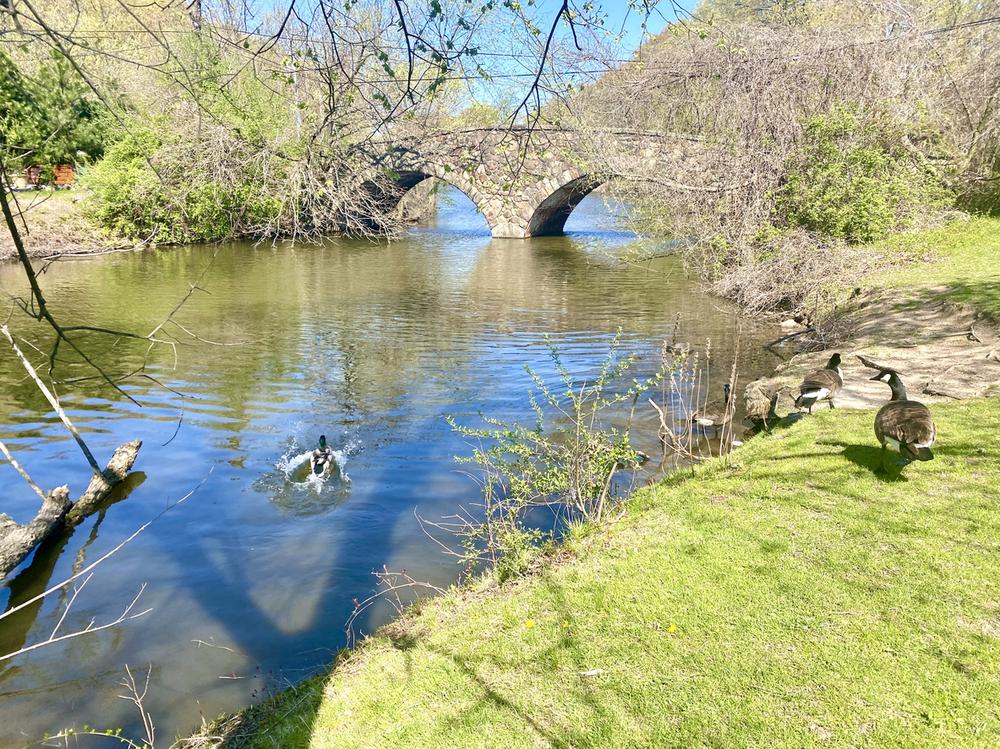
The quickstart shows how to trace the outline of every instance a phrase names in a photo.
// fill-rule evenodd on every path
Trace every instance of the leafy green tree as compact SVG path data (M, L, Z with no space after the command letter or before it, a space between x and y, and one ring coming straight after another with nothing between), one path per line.
M883 237L891 231L910 228L925 216L954 204L954 196L942 183L940 177L925 164L915 148L907 148L908 137L907 128L887 117L862 115L855 106L838 106L829 113L813 117L805 124L803 144L790 158L785 182L777 193L776 207L780 223L852 242L869 242Z
M95 160L103 153L106 128L104 109L65 58L54 51L30 76L21 70L8 55L0 50L0 133L5 151L17 162L24 166L35 164L46 166Z

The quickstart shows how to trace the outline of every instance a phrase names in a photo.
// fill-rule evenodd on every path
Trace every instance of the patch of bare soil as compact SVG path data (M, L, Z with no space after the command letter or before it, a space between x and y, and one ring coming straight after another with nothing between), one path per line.
M47 191L15 193L16 205L21 211L18 227L29 256L43 258L61 255L90 254L131 246L131 244L119 238L107 237L88 221L82 211L83 193L79 190L57 192ZM5 226L0 223L0 261L16 258L16 251L11 237Z
M763 381L766 388L786 388L779 402L780 406L791 408L804 374L823 366L834 351L841 352L844 388L835 402L837 407L874 408L888 401L889 391L883 383L869 380L876 372L864 366L857 356L897 369L911 396L929 403L956 400L1000 394L1000 325L970 307L946 300L947 289L932 290L917 296L904 296L898 291L880 291L857 303L840 321L850 332L844 343L835 349L799 354L793 357L772 376Z

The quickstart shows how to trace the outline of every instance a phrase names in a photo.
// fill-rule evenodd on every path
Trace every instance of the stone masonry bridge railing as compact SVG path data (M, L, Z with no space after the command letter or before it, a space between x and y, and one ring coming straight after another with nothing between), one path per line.
M562 233L568 216L583 198L602 183L617 176L612 169L597 175L584 168L580 156L582 134L572 130L512 128L499 130L481 129L432 133L415 138L404 138L381 144L383 155L375 166L394 185L392 190L382 189L385 208L391 209L407 191L427 178L436 177L452 185L467 195L482 213L494 237L522 238ZM586 137L597 138L610 150L657 164L657 170L664 174L691 174L699 171L705 155L704 145L696 138L689 136L620 132L608 132Z

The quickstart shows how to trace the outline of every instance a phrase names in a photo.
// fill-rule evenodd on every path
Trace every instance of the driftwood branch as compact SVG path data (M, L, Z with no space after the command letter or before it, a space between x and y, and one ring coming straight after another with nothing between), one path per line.
M974 325L970 325L968 330L952 333L942 334L942 337L953 337L964 336L970 341L981 343L983 343L982 339L977 334L974 328Z
M24 524L18 524L5 514L0 514L0 577L4 576L22 562L37 545L62 526L67 512L71 506L68 487L63 485L45 495L40 509L33 520Z
M56 398L37 374L30 362L16 344L7 325L0 325L0 332L6 339L25 370L45 397L77 443L91 467L95 475L99 476L102 472L99 465L78 431L69 419Z
M54 643L106 630L146 615L151 609L136 611L137 604L146 587L142 584L136 594L117 617L103 624L98 624L94 618L83 627L70 632L64 632L63 627L72 606L80 592L90 580L95 569L126 546L157 520L192 496L207 480L207 476L199 485L180 498L171 503L98 559L78 569L83 563L81 558L75 566L73 574L45 590L18 603L11 601L7 610L0 613L0 625L6 619L38 607L44 599L73 585L72 591L55 626L49 636L42 641L6 652L0 651L0 663L23 654ZM0 536L3 532L5 517L0 515ZM69 494L63 487L64 497Z
M15 341L7 325L0 326L0 333L6 339L17 359L73 437L94 473L87 488L76 503L70 503L68 487L62 487L46 494L15 459L6 445L0 442L0 451L11 465L42 499L42 506L34 519L26 524L18 524L6 515L0 515L0 578L5 576L25 559L37 545L68 522L76 524L95 511L115 486L125 478L136 460L142 442L137 439L119 447L103 470L56 397L40 377Z
M46 639L25 647L14 653L0 654L0 662L55 643L112 628L128 621L139 618L151 612L151 607L138 612L133 612L146 586L144 582L134 597L125 607L120 615L113 620L99 625L92 619L84 628L60 635L58 631L78 593L90 579L89 575L73 592L69 602L52 634Z
M123 481L134 464L142 444L139 439L124 444L117 449L105 469L98 475L93 476L86 490L75 503L70 503L68 486L60 487L43 496L42 506L33 520L25 524L18 524L6 515L0 513L0 578L4 577L27 557L37 545L66 525L79 523L98 509L114 487ZM23 473L29 482L37 487L27 474Z
M104 471L99 475L94 475L85 491L74 504L68 515L69 522L76 523L96 511L101 503L108 495L114 487L125 479L135 462L142 444L141 440L132 440L117 448Z
M46 498L46 494L33 480L23 467L17 462L4 442L0 439L0 451L9 463L24 479L32 489L44 502Z
M782 343L800 336L808 334L815 333L816 331L814 327L809 327L804 330L798 331L790 334L784 335L770 342L765 344L766 348L770 349Z

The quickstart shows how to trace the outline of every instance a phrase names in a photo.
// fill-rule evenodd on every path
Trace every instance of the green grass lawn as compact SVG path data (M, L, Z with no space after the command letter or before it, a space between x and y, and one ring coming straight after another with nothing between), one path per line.
M880 248L890 255L902 252L920 259L916 262L907 262L896 269L873 277L872 282L879 287L895 287L920 293L929 287L948 286L947 297L976 307L1000 319L1000 217L975 217L968 221L957 221L941 228L928 231L897 235L881 244Z
M735 454L733 468L715 462L701 467L695 480L679 475L637 494L624 521L569 544L574 557L497 591L453 593L426 604L402 624L367 641L333 671L244 714L246 739L229 745L263 747L906 747L1000 747L1000 399L934 407L940 442L934 462L910 465L898 481L886 481L871 470L878 460L870 412L826 411L749 443Z

